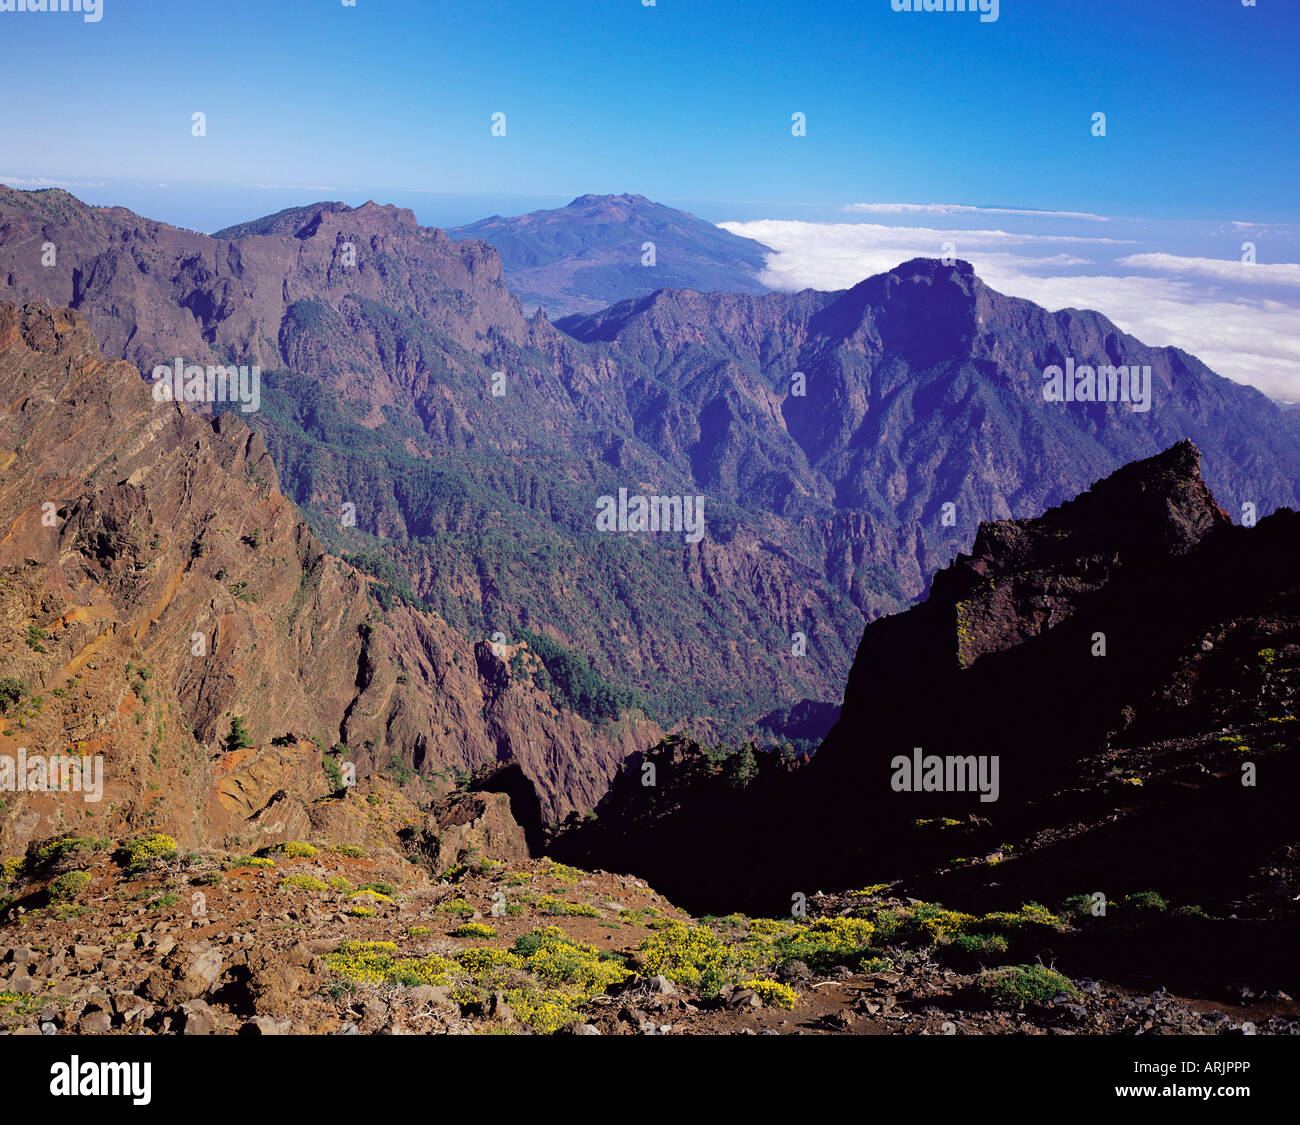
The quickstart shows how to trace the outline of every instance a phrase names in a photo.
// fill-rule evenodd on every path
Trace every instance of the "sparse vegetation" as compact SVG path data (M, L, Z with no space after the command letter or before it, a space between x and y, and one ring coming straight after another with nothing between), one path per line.
M1015 965L983 971L976 980L976 989L992 1003L1009 1006L1042 1005L1049 1003L1057 996L1078 997L1078 990L1070 979L1058 972L1040 965Z

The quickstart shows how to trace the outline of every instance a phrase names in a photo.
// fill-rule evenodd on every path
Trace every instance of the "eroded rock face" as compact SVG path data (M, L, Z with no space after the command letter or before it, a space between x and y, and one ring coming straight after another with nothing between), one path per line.
M160 827L184 843L219 840L250 827L268 841L287 837L310 821L310 805L327 793L319 748L344 742L360 775L398 763L445 790L450 774L517 760L554 820L599 798L623 755L658 738L658 727L637 720L600 733L582 719L558 710L524 675L482 676L472 647L439 617L400 605L386 612L371 598L369 578L323 551L279 486L263 441L235 415L200 416L173 402L156 401L129 364L104 361L83 317L72 310L0 304L0 515L8 531L0 545L0 671L22 685L0 730L0 754L66 754L103 761L103 799L85 803L79 794L15 793L0 824L0 840L9 846L56 833L67 818L88 811L97 831L121 836L130 827ZM234 716L246 719L249 747L224 752Z
M0 186L0 297L72 305L86 314L110 356L134 361L145 374L180 355L188 362L261 364L264 409L250 416L275 458L287 490L322 535L334 536L341 502L356 502L357 531L381 538L383 554L417 595L461 631L539 627L590 661L611 684L640 689L660 715L701 730L710 717L732 737L753 718L803 699L831 703L841 694L864 624L924 596L930 577L972 544L980 522L1036 515L1121 466L1190 436L1207 455L1206 476L1230 511L1251 500L1261 513L1300 501L1300 445L1295 424L1256 391L1227 381L1176 348L1147 348L1096 313L1048 310L989 290L966 263L917 259L837 293L705 293L669 288L555 325L525 314L503 280L497 252L483 241L453 242L400 208L317 203L205 237L114 208L90 208L62 191L16 192ZM592 537L594 499L639 484L664 495L705 495L709 534L697 544L659 536ZM1042 371L1069 358L1150 366L1155 408L1138 415L1125 405L1044 402ZM484 565L483 535L504 534L516 548ZM59 246L56 267L42 267L38 250L47 237ZM789 659L792 633L804 633L810 659ZM599 226L610 200L578 206ZM501 370L508 393L488 393ZM357 550L341 533L333 550Z
M422 826L407 833L408 851L437 876L459 865L485 859L504 862L526 859L530 854L523 829L512 815L509 798L505 793L453 793L433 804Z

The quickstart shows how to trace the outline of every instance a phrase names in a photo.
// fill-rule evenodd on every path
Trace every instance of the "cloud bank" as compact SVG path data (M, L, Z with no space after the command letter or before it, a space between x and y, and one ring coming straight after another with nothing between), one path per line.
M762 220L718 224L733 234L757 240L771 248L760 281L776 290L844 289L913 257L953 255L971 262L982 280L1000 292L1034 301L1053 311L1071 307L1097 310L1150 346L1174 345L1197 356L1217 372L1283 401L1300 401L1300 264L1247 264L1241 261L1157 252L1115 253L1139 240L997 230L968 230L874 224ZM917 204L914 209L937 213L991 213L989 209ZM854 211L876 206L897 210L900 205L853 205ZM1082 214L1055 213L1078 221ZM1048 213L1028 212L1038 219Z

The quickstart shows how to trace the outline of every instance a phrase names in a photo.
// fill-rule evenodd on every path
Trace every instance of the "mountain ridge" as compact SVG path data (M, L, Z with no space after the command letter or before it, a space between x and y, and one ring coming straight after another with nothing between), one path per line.
M923 595L933 573L972 543L980 519L1035 515L1121 465L1190 436L1206 454L1207 480L1234 513L1253 502L1260 516L1297 498L1300 436L1260 394L1222 379L1178 350L1147 348L1096 314L1048 311L988 289L967 264L917 259L837 293L741 295L664 290L557 328L543 314L526 319L493 247L418 227L409 212L377 206L280 214L282 232L222 241L84 207L66 194L0 192L0 294L76 302L115 354L150 369L182 352L188 362L261 362L263 409L253 416L290 494L328 548L384 573L468 637L541 633L582 654L608 683L642 692L665 724L741 733L749 721L804 702L836 702L864 624ZM1066 358L1151 364L1156 406L1145 416L1104 404L1043 402L1041 369ZM707 496L708 533L698 545L595 530L596 499L623 489L642 494ZM60 246L57 268L40 268L38 248L47 236ZM356 528L339 521L344 503L355 505Z

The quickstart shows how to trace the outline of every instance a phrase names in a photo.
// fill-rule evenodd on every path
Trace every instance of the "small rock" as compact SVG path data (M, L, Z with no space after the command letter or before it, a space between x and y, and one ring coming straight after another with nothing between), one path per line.
M97 1035L106 1033L111 1027L112 1021L110 1013L101 1008L93 1007L83 1012L78 1024L78 1031L84 1034L93 1034Z
M448 1003L451 997L451 989L445 986L421 985L412 989L410 994L413 1000L419 1004Z
M284 1035L289 1033L292 1025L289 1019L276 1019L270 1016L261 1015L250 1018L242 1027L240 1033L246 1035Z
M651 992L667 995L671 995L676 992L676 987L669 979L662 975L657 975L648 979L647 986Z
M487 1017L497 1022L510 1023L516 1022L513 1010L504 997L502 992L494 992L487 1005Z
M173 1015L173 1029L185 1035L210 1035L213 1031L213 1021L207 1005L199 1000L194 1000L181 1005L179 1012Z
M73 948L73 958L80 966L93 966L98 964L102 958L104 953L103 947L99 946L76 944Z

